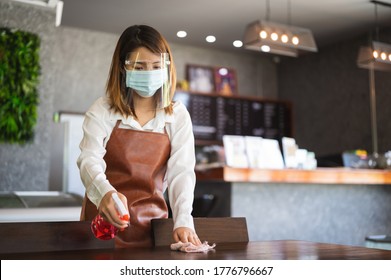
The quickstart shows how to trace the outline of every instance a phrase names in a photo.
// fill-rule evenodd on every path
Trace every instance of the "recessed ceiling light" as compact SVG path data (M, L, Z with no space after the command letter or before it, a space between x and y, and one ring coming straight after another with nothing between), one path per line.
M221 76L224 76L228 74L228 69L226 68L220 68L218 71Z
M243 46L243 42L239 40L235 40L233 43L234 46L238 48L242 47Z
M261 48L262 51L265 52L270 52L270 46L266 45L262 45Z
M216 37L212 35L210 35L206 37L206 41L209 43L212 43L216 41Z
M187 36L187 32L185 31L178 31L177 33L177 37L181 38L185 38Z

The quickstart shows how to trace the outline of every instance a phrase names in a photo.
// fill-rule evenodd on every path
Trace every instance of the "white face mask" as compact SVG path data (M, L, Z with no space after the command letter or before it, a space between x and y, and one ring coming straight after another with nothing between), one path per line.
M162 87L166 83L168 79L167 69L156 69L158 70L142 71L134 71L126 70L126 86L131 88L135 90L140 96L145 97L150 97L154 95L158 89Z

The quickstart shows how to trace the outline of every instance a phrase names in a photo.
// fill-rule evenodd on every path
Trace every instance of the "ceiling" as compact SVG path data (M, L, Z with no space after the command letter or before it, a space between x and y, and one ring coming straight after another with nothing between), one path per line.
M247 24L255 20L267 20L267 0L127 0L63 0L64 5L61 25L66 26L119 34L127 27L136 24L147 24L156 28L167 38L169 42L204 47L231 50L235 49L231 43L235 40L241 40ZM311 29L319 47L361 34L366 34L377 26L381 28L391 26L391 7L377 5L377 25L375 14L375 5L368 0L329 0L325 1L305 0L270 0L269 19L271 21L285 24L289 23L289 11L292 25ZM176 32L183 29L189 35L185 38L176 38ZM205 41L206 35L213 35L218 39L212 44ZM391 0L381 0L385 2L391 4Z

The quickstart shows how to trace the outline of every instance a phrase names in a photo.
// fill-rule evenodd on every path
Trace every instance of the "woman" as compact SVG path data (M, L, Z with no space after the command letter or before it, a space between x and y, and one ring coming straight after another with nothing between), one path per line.
M176 82L176 73L169 45L159 32L149 26L135 25L126 29L120 37L113 56L106 89L106 97L99 98L87 112L83 126L84 136L80 146L81 152L78 163L82 180L86 188L86 192L81 215L81 220L92 220L98 213L120 230L116 238L116 247L147 247L152 246L150 220L154 218L167 218L167 207L163 194L167 188L174 221L173 237L175 241L190 242L196 245L201 244L195 232L191 215L195 180L194 167L195 163L194 140L190 115L182 103L172 101ZM121 220L116 210L111 195L115 191L129 211L130 223Z

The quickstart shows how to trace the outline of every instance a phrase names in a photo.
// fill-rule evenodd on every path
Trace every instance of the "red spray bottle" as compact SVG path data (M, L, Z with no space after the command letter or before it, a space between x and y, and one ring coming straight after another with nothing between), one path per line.
M93 220L91 223L91 228L92 232L96 238L103 240L109 240L114 238L117 234L119 230L119 229L114 226L105 220L103 218L99 213ZM117 193L113 192L112 195L117 211L121 219L125 221L129 221L129 214L122 202L119 198Z

